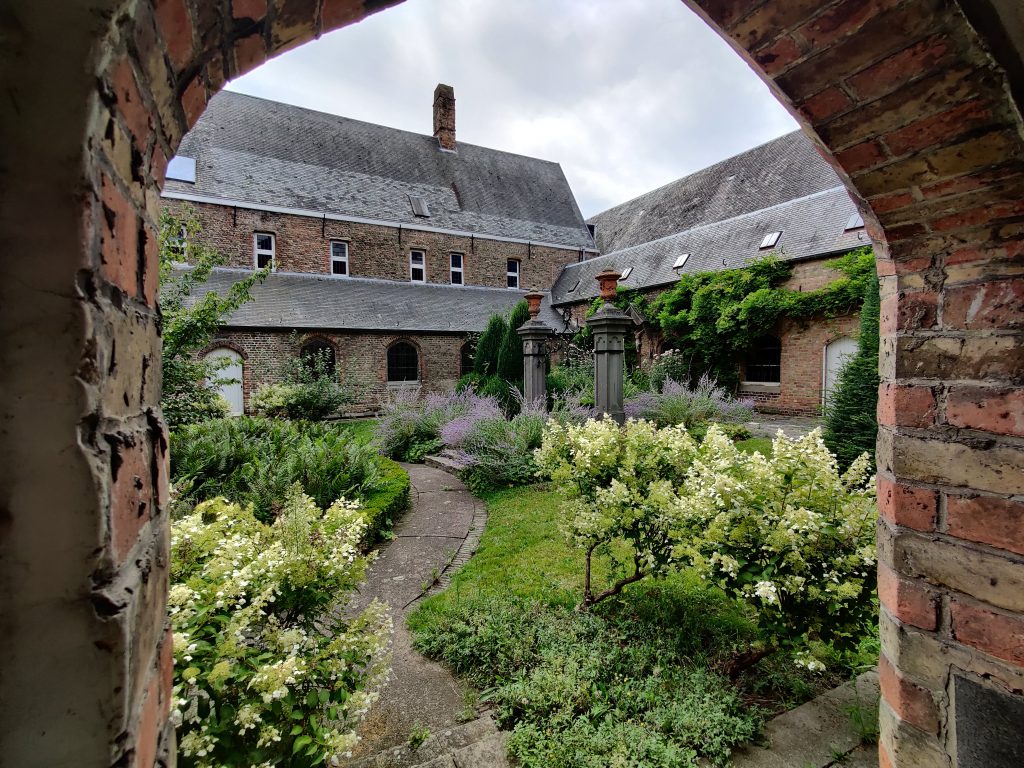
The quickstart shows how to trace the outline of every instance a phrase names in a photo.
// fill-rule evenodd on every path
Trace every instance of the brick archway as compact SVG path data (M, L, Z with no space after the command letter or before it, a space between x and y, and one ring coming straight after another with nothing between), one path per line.
M0 221L7 248L0 266L0 336L4 398L0 407L0 578L6 608L0 613L3 735L0 751L15 764L152 766L172 745L168 723L170 651L166 628L166 435L159 412L155 224L165 163L214 90L273 55L395 3L386 0L77 0L55 24L46 3L23 3L0 14L10 64L1 76L12 119L0 124L0 184L7 190ZM951 703L951 669L1001 689L1024 691L1023 515L1020 497L1024 301L1024 152L1019 105L1021 58L1000 16L1004 0L958 3L953 0L684 0L744 56L817 139L859 201L877 247L883 286L880 470L884 765L947 765L957 719Z

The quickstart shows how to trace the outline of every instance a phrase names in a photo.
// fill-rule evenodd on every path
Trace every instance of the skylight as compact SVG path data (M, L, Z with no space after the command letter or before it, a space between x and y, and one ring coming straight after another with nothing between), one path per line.
M783 231L774 231L776 232L771 232L765 235L760 244L759 249L773 248L779 242L782 232Z
M169 162L166 169L165 176L166 180L175 180L190 183L196 183L196 159L183 156L175 156Z
M844 231L849 231L864 228L865 224L861 215L858 211L851 216L847 223Z
M414 215L418 217L430 217L430 211L427 202L422 196L414 195L409 195L410 201Z
M633 270L633 267L627 267L623 272L620 277L620 281L625 281L630 275Z
M689 253L684 253L677 257L673 265L673 269L681 269L686 263L690 255Z
M576 291L580 285L581 281L582 280L577 280L574 284L568 291L568 293L572 293Z

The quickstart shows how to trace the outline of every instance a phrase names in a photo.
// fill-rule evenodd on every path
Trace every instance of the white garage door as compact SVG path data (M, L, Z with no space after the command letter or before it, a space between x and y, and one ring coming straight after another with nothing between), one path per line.
M221 395L230 405L232 415L241 415L244 410L243 385L243 361L238 352L228 348L218 348L211 351L205 356L205 360L227 360L226 364L216 372L217 380L210 384L216 387Z
M843 337L828 344L825 350L825 362L823 396L823 404L827 406L837 383L839 375L846 362L857 353L857 343L853 338Z

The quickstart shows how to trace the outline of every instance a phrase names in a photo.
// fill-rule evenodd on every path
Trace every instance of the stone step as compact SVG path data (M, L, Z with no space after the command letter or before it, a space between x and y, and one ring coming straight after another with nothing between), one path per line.
M380 753L355 760L346 764L346 768L428 768L461 768L493 766L506 766L506 762L495 762L489 757L490 762L479 762L477 755L486 756L494 754L494 738L499 737L501 741L500 760L504 761L504 737L488 714L478 719L443 731L429 737L415 750L406 745L395 747ZM465 762L452 762L453 759L460 759Z
M455 461L451 458L442 454L443 455L431 455L424 458L424 464L430 467L444 471L456 476L459 474L462 468L460 464Z

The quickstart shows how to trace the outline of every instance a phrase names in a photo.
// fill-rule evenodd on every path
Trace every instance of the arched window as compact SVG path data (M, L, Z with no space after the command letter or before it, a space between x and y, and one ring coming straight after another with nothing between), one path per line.
M464 376L467 374L472 372L474 368L473 351L472 344L467 341L462 346L460 352L460 376Z
M313 339L304 345L300 352L300 357L306 369L316 375L328 375L332 377L336 374L336 355L333 346L323 339Z
M752 348L748 353L746 363L746 380L751 382L766 383L780 383L781 365L781 343L779 339L773 336L766 335L756 339Z
M390 347L387 353L387 378L389 382L419 381L418 355L416 348L411 343L400 341Z

